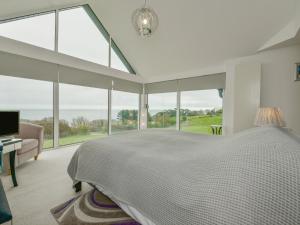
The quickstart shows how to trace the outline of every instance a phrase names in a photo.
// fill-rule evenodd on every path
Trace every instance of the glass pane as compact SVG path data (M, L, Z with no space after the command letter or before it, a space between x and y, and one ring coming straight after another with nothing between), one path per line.
M116 54L115 50L112 47L111 56L111 67L115 69L116 69L129 73L129 71L122 61L121 61L120 57Z
M211 90L202 90L181 92L181 114L180 118L181 124L181 130L189 132L209 134L212 134L212 129L211 125L222 125L222 99L219 95L218 90L215 89Z
M139 96L138 94L119 91L113 91L112 94L112 132L118 132L126 130L133 130L138 128L138 118L139 100Z
M53 83L44 81L40 81L28 79L19 78L4 76L0 75L0 110L19 110L21 122L26 122L40 125L44 127L44 148L49 148L53 147Z
M59 127L60 133L59 144L64 145L83 142L88 140L105 137L107 135L108 109L108 95L107 90L73 85L65 84L59 84L59 102L60 106L59 107L60 111L59 112L60 116Z
M148 112L148 128L175 128L176 126L176 109L177 93L175 92L170 92L172 93L168 93L150 94L148 96L148 103L149 107Z
M3 23L0 24L0 35L9 38L30 44L41 47L51 50L54 50L55 36L55 13L51 13L47 14L24 18Z
M58 51L65 54L103 65L108 66L109 52L109 44L108 42L83 8L79 6L78 8L61 11L59 13L59 30Z

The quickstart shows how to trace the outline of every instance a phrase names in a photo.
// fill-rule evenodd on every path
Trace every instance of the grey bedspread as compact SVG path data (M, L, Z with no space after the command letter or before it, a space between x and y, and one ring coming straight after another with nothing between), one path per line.
M100 140L90 141L81 145L74 155L67 171L74 181L84 181L102 187L105 193L133 207L157 225L211 225L215 224L238 225L253 225L268 224L293 225L300 224L300 143L299 138L281 129L269 127L251 129L230 137L220 137L190 134L173 131L150 130L114 135Z

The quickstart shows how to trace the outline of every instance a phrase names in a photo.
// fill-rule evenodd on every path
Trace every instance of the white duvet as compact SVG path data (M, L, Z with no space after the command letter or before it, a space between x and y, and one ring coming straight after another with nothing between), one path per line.
M157 225L237 224L245 225L274 224L300 225L300 145L299 138L283 130L271 127L251 129L231 137L221 137L191 134L173 131L149 130L124 134L114 135L104 139L87 142L81 145L71 160L68 171L74 182L79 181L89 182L102 189L105 194L135 209L144 216Z

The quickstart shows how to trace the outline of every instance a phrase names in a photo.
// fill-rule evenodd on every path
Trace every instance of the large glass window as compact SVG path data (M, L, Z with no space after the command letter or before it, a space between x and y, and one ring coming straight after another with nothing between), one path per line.
M59 12L59 26L58 51L62 53L83 59L89 61L103 65L108 66L109 52L109 44L107 40L102 33L91 19L83 7L78 7L78 8L63 10Z
M77 143L106 136L108 127L108 95L107 90L66 84L59 84L59 118L59 132L60 136L59 140L59 144L62 145Z
M139 100L139 96L138 94L119 91L113 91L112 94L112 132L118 132L126 130L133 130L138 128L138 118Z
M175 128L176 126L176 109L177 93L175 92L170 93L149 94L148 97L148 128Z
M180 112L181 130L189 132L209 134L213 133L212 132L212 125L218 125L216 126L222 125L222 99L219 94L218 90L213 89L211 90L205 90L189 91L181 92L181 108Z
M106 66L109 66L109 47L110 35L104 27L91 8L87 5L80 6L73 8L61 9L56 12L48 12L0 21L0 35L9 38L51 50L55 50L56 43L58 47L58 52L85 60ZM111 40L111 67L122 71L135 74L135 72L113 40ZM58 38L56 41L55 36L56 25L57 24L58 34ZM56 23L56 18L58 18L58 23ZM56 17L56 13L58 13L58 17Z
M0 75L0 110L16 110L20 111L20 116L21 122L26 122L43 126L44 128L44 148L49 148L53 147L53 83L51 82L42 81L4 76Z
M0 35L8 38L23 42L41 47L52 50L54 50L55 40L55 13L50 13L46 14L40 15L30 17L22 18L6 22L0 23Z

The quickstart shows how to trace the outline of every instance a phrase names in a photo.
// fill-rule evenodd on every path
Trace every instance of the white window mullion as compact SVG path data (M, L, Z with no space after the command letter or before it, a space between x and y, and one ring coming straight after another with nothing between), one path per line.
M111 50L112 40L110 35L109 38L109 54L108 58L109 56L108 61L108 67L111 68L111 57L112 53L111 55Z
M58 39L59 23L59 10L55 10L55 44L54 42L55 46L54 44L55 48L54 51L57 52L58 52Z
M181 101L180 103L181 99L181 92L179 91L177 91L177 100L176 115L176 128L179 132L180 128L180 109Z
M53 85L53 114L54 118L53 123L54 123L53 132L54 132L53 139L54 146L52 147L57 148L59 145L59 82L54 82Z
M147 106L147 94L145 92L145 88L143 83L143 90L141 95L140 93L139 107L140 105L139 112L139 129L146 129L147 127L147 115L148 111Z
M138 122L137 126L137 129L140 130L141 128L141 120L142 106L142 94L139 94L139 98L138 109L138 113L137 124Z
M108 89L108 135L111 135L111 131L112 129L111 130L112 125L111 127L112 121L112 90L110 89Z

